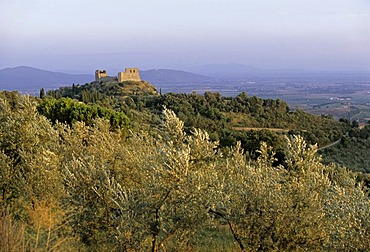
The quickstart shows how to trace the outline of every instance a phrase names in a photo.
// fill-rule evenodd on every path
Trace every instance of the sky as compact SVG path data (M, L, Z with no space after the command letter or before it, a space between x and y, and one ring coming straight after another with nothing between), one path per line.
M238 63L263 68L296 68L312 70L363 70L370 71L370 0L364 0L131 0L0 0L0 69L24 65L50 70L60 70L72 72L90 72L96 69L117 69L127 67L138 67L142 69L164 68L181 69L209 64Z

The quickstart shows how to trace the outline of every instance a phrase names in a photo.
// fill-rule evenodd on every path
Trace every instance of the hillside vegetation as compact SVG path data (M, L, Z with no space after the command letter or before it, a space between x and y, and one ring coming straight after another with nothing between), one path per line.
M70 98L63 98L59 99L45 99L37 108L38 112L48 118L53 123L61 122L67 124L71 126L74 122L80 121L85 123L86 125L90 126L94 123L97 118L101 118L109 120L112 129L118 129L127 131L128 127L129 121L127 117L124 113L115 111L111 109L106 108L96 105L92 105L90 106L83 103L75 101Z
M209 133L211 140L219 142L219 148L228 148L240 141L242 147L250 157L255 158L259 155L257 151L262 141L273 147L277 160L274 165L283 164L285 156L284 149L284 136L295 135L303 136L306 142L310 144L318 144L319 149L337 141L341 140L340 144L321 151L326 164L333 162L359 172L369 172L369 147L367 135L362 133L354 133L359 131L356 121L351 122L346 119L336 121L329 115L315 116L300 110L291 111L286 102L281 100L263 99L242 93L235 97L224 97L217 93L207 92L203 95L195 94L179 94L169 93L162 95L144 95L144 92L123 95L119 85L112 83L105 86L95 82L78 87L68 87L49 93L55 96L56 92L59 96L70 97L93 104L98 104L124 113L130 118L131 128L155 131L159 116L164 107L173 110L184 123L185 131L190 132L193 127L204 129ZM107 87L111 87L110 92Z
M235 97L224 97L217 93L207 92L203 95L195 94L180 94L168 93L163 95L142 91L131 93L124 92L120 83L105 83L101 84L95 82L77 87L75 86L48 92L51 97L71 97L88 103L97 104L123 112L130 118L132 127L141 128L156 128L160 113L165 107L174 111L179 118L184 122L185 130L189 133L194 126L208 131L211 140L220 142L220 148L235 146L240 140L242 148L255 158L259 155L257 151L262 141L266 142L275 149L277 160L276 164L284 164L284 135L301 135L309 144L316 144L320 147L325 146L341 138L350 128L347 123L341 123L334 120L329 116L315 116L300 110L291 111L286 102L280 100L262 99L254 96L250 98L246 93L242 93ZM246 131L241 129L251 128L252 130Z
M128 133L112 126L104 116L94 118L93 123L86 123L79 117L67 124L60 120L51 121L38 112L37 108L50 101L5 92L0 94L0 194L1 200L0 231L0 248L4 251L241 251L366 251L370 246L370 202L367 189L353 172L333 165L323 165L317 153L317 147L308 144L302 137L295 135L283 137L284 165L276 166L274 149L263 141L256 152L258 156L255 160L246 155L239 143L222 149L218 142L212 140L206 130L195 128L186 128L175 112L167 108L162 109L158 117L140 119L148 122L157 120L155 129L139 128L134 123ZM135 106L135 115L142 115L155 108L149 104L159 100L151 99L140 106ZM269 108L275 111L283 111L282 101ZM227 113L220 108L220 118L227 118ZM319 117L318 122L325 122L331 119ZM289 117L291 113L286 111L281 114ZM250 101L244 96L240 101ZM206 122L211 117L204 117Z
M366 173L370 173L370 124L366 124L362 129L356 126L351 129L348 133L349 134L342 137L340 143L328 149L325 149L322 153L325 163L329 163L333 162L344 166L349 167L353 170Z
M72 87L62 87L57 90L52 90L47 93L54 98L67 97L75 98L87 103L90 102L94 102L111 96L118 97L123 97L133 95L158 95L158 93L154 86L149 83L145 81L127 81L119 83L117 82L111 82L95 81L88 84L82 85L72 85Z

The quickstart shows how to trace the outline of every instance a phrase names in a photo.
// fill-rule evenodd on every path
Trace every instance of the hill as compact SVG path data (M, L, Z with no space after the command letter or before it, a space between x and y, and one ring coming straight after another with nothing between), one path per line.
M19 67L0 69L0 85L2 90L14 90L23 91L31 89L35 89L38 90L42 88L48 89L61 87L62 86L68 86L73 84L80 84L89 83L94 80L94 74L69 74L44 70L27 66L19 66ZM205 76L183 71L167 69L154 69L152 70L140 71L141 78L155 85L172 84L182 84L193 83L195 84L212 80L212 78Z
M362 128L357 127L355 123L350 130L347 135L343 136L338 144L319 152L323 155L324 159L324 163L328 164L333 162L344 166L349 167L353 170L365 173L370 173L370 158L369 154L370 144L370 122Z
M80 100L87 103L91 102L95 102L109 97L116 97L123 98L129 96L144 96L159 95L156 89L153 85L146 81L127 81L119 83L117 82L112 82L95 81L82 85L73 85L69 87L62 87L56 90L51 90L47 92L48 95L56 98L65 97L69 97Z
M186 129L190 132L194 128L200 128L208 131L212 140L219 141L221 147L233 147L239 140L243 149L254 156L258 155L257 151L262 141L273 146L281 165L285 156L283 143L285 135L302 135L308 143L325 146L337 140L344 135L347 129L347 125L338 122L329 117L311 115L300 110L290 111L288 104L282 100L262 99L254 96L249 98L245 92L235 97L224 97L217 93L206 92L203 96L195 93L187 94L181 94L167 93L159 96L154 87L147 83L147 87L141 86L134 82L125 83L109 82L93 82L81 86L65 87L53 91L49 91L48 95L56 98L69 97L87 103L97 103L121 111L127 114L132 124L140 128L145 125L149 128L153 129L164 107L173 110L184 123Z
M52 88L56 88L60 86L71 85L74 83L83 83L90 82L94 78L92 74L69 74L58 72L54 72L31 67L25 66L18 66L20 67L7 68L0 70L0 81L1 89L6 90L20 90L20 91L29 89Z
M269 145L259 145L258 158L254 160L236 144L223 148L216 142L209 139L208 131L192 128L189 132L172 110L161 108L161 120L153 114L147 114L154 121L147 130L137 130L129 124L124 111L116 111L102 107L111 100L115 110L125 110L125 104L120 105L110 97L99 105L87 104L67 98L58 99L23 96L15 92L2 91L0 95L0 191L1 195L0 240L2 251L259 251L344 251L367 251L370 246L370 202L367 187L358 176L350 171L321 163L315 148L308 147L301 136L291 136L283 141L285 161L277 168ZM309 123L315 127L330 123L330 118L308 117L298 112L288 113L285 102L259 99L242 94L234 99L224 98L217 94L207 93L203 96L193 94L148 96L153 102L149 109L156 105L159 99L176 109L196 125L203 119L224 120L226 126L238 118L225 118L231 113L245 114L252 120L257 117L262 127L274 122L281 128L288 118L302 126ZM134 115L143 115L147 111L140 96L132 96L128 111ZM252 144L261 139L252 133L247 141ZM270 135L265 134L263 141L270 139ZM368 132L354 131L360 135Z
M154 84L175 84L194 83L194 84L202 82L207 82L212 80L212 78L207 76L192 73L178 70L164 69L151 69L153 70L141 71L140 70L140 74L142 79Z

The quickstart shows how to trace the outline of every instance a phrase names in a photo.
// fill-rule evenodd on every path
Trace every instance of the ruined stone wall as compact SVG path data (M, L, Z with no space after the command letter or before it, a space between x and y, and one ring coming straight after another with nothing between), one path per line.
M104 81L102 82L109 81L116 81L120 82L129 81L141 81L141 79L139 73L139 69L137 68L125 68L125 72L120 72L118 73L118 77L111 77L107 75L107 71L105 70L96 70L95 73L95 81Z
M118 82L129 81L141 81L141 79L139 73L139 69L137 68L125 68L125 72L119 72L118 75Z
M107 71L105 70L96 70L95 73L95 79L96 81L103 78L107 77Z

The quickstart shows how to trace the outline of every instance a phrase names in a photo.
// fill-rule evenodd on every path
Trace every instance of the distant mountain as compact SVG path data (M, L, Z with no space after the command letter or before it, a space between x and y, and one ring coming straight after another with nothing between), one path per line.
M57 88L63 86L69 86L73 84L84 84L94 81L94 74L67 74L65 73L48 71L26 66L19 66L19 67L0 69L0 90L17 90L22 91L32 89L37 89L44 88L48 89ZM212 78L205 76L177 70L163 69L159 69L155 70L140 71L141 80L145 80L155 85L168 84L186 84L191 83L195 84L210 81L212 80ZM116 76L117 73L112 74L112 76Z
M191 67L187 69L185 69L198 74L199 74L217 77L218 78L224 78L237 77L235 78L243 77L247 76L249 73L253 73L261 71L261 70L253 66L246 65L234 63L229 63L227 64L209 64L195 67Z
M186 70L190 71L194 73L210 76L222 79L233 79L255 77L260 77L265 76L263 77L279 76L284 75L293 76L298 74L301 75L307 72L303 69L262 69L249 65L240 64L236 63L228 63L226 64L208 64L206 65L187 68Z
M211 81L213 78L206 76L178 70L164 69L155 69L151 70L141 71L140 72L141 79L148 81L154 85L159 84L180 84L191 83L195 84L205 82Z
M74 83L78 84L83 84L89 82L91 82L94 78L93 74L69 74L57 72L48 71L26 66L18 66L20 67L7 68L0 70L0 90L21 90L45 88L54 88L62 86L68 86Z

